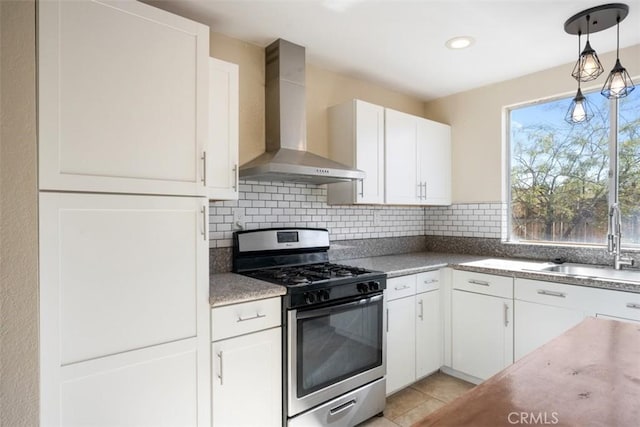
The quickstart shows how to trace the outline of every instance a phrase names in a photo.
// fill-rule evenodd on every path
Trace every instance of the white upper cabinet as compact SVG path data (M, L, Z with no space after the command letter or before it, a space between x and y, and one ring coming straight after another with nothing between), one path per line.
M451 129L448 125L424 119L419 119L417 127L417 141L418 179L422 193L421 203L431 205L451 205L451 176L452 172L451 165Z
M385 108L385 172L386 176L385 187L385 200L387 204L419 204L419 197L420 191L417 164L417 121L415 116Z
M239 114L239 70L238 65L210 57L209 62L209 116L209 144L205 155L206 167L206 184L209 198L217 200L234 200L238 198L238 184Z
M385 199L387 204L430 205L451 205L451 155L450 126L389 109L385 109L385 172L386 176Z
M42 1L38 6L39 176L40 190L51 190L184 195L205 195L203 156L208 136L208 87L209 29L203 25L138 2L83 1Z
M359 100L353 100L346 103L329 108L330 136L329 134L330 157L334 160L364 171L366 175L365 179L358 181L332 184L328 184L328 203L333 204L379 204L384 203L384 107L372 104Z

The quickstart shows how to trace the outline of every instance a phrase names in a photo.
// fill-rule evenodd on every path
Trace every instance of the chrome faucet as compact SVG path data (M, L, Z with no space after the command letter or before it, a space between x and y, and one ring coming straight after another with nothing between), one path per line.
M624 266L634 266L634 260L629 257L623 257L621 253L621 213L618 203L611 204L609 211L607 249L609 254L614 256L614 269L619 270Z

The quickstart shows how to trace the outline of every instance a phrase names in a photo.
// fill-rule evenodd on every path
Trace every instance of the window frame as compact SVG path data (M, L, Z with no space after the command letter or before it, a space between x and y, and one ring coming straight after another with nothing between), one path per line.
M541 240L527 240L515 239L513 234L512 193L512 182L511 178L512 156L511 112L516 109L544 104L567 99L567 109L571 98L575 95L575 90L527 101L506 105L502 108L503 138L502 150L503 160L503 185L502 198L507 207L506 221L503 225L502 243L518 245L537 245L553 247L589 248L607 249L607 240L597 243ZM608 152L609 158L608 166L611 170L611 156L613 152L614 139L611 130L615 121L616 130L619 134L619 107L617 99L613 99L608 102L609 122ZM626 251L640 252L640 245L623 242L621 248ZM614 184L610 179L607 185L607 202L609 207L611 202L611 191ZM591 86L582 90L585 95L600 91L599 86ZM640 81L640 76L632 77L633 82ZM619 182L616 178L617 193L619 191Z

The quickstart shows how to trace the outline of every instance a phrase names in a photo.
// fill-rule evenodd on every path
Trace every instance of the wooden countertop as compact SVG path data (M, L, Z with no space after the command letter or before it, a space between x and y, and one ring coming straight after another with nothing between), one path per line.
M592 426L640 426L640 324L593 318L588 318L562 335L536 350L447 405L412 426L414 427L441 426L489 426L493 427L521 425Z

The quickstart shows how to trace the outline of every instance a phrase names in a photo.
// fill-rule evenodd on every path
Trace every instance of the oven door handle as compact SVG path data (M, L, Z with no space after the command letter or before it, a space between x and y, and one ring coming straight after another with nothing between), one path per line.
M382 300L383 295L381 294L370 297L361 299L353 302L341 304L337 304L333 306L314 309L307 311L298 311L296 314L296 319L306 319L320 317L324 316L358 306L371 304L370 303Z

